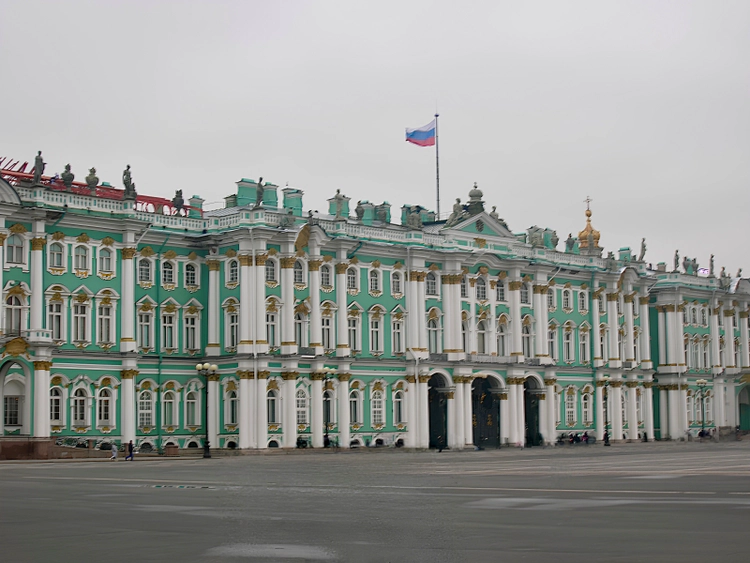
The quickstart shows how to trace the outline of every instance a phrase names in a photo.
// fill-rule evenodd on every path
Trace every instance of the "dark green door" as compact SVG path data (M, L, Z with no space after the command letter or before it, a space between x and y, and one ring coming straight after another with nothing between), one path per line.
M429 420L430 426L429 443L429 447L441 449L447 447L447 398L444 392L439 391L433 387L433 381L431 378L428 396L429 398Z
M489 381L485 378L476 378L472 384L472 408L473 442L475 446L486 448L496 448L501 445L500 434L500 397L493 393Z
M534 392L529 390L528 383L528 379L524 386L525 412L526 446L537 446L541 445L542 440L539 429L539 396Z

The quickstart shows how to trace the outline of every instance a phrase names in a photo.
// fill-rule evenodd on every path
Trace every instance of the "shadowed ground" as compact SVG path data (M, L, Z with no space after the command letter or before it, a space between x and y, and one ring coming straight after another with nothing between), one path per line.
M750 442L725 443L662 443L472 452L437 452L368 451L347 453L313 452L202 459L146 459L134 462L0 463L0 560L5 561L247 561L294 562L309 561L378 562L612 561L633 562L747 561L749 545L745 535L750 521Z

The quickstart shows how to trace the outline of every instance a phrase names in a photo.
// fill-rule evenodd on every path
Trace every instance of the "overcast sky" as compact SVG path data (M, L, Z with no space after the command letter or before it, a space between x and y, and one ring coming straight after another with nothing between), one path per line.
M464 201L474 181L515 233L534 225L556 229L561 240L585 227L583 199L592 196L593 223L607 251L630 245L636 254L642 237L648 239L647 261L672 263L675 249L707 266L710 253L734 275L742 265L750 275L748 210L750 206L750 2L389 2L41 2L0 0L0 56L2 75L0 155L31 161L40 148L52 174L69 162L80 181L94 165L101 180L120 186L123 167L130 163L139 193L172 197L177 188L215 203L234 191L237 179L258 177L305 190L304 207L323 210L337 187L351 199L435 207L435 150L404 143L404 128L423 126L439 108L442 211L449 211L456 196Z

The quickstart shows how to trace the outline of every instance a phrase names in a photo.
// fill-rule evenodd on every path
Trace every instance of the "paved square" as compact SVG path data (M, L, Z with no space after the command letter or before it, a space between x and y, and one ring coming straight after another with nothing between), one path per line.
M291 561L391 562L598 561L747 561L746 529L750 519L750 442L641 444L453 453L387 451L283 453L204 459L145 459L134 462L28 463L0 463L0 543L3 561Z

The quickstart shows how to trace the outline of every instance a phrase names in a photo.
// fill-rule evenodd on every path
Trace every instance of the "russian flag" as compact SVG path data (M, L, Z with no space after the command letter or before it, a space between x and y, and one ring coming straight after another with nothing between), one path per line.
M434 120L422 127L413 129L406 128L406 141L423 147L430 146L434 146L436 141L436 120Z

